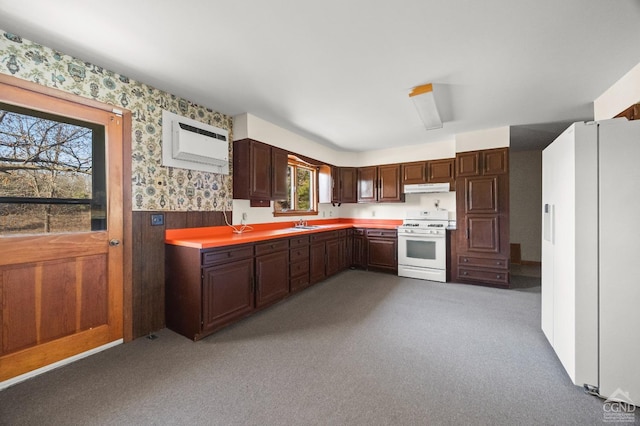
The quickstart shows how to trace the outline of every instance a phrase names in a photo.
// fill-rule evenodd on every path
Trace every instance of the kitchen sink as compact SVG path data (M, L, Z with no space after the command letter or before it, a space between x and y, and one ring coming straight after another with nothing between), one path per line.
M321 226L317 225L297 225L293 227L290 229L299 230L304 230L317 229Z

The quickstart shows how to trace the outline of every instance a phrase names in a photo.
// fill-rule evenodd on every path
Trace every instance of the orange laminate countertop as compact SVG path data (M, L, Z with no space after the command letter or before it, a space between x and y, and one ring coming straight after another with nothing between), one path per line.
M342 229L359 228L395 229L401 224L403 220L339 219L331 219L327 220L309 220L307 224L319 227L312 229L293 229L293 221L249 225L242 233L235 233L231 227L225 226L173 229L165 231L165 243L173 245L202 249L257 242L267 240ZM234 225L239 230L243 225Z

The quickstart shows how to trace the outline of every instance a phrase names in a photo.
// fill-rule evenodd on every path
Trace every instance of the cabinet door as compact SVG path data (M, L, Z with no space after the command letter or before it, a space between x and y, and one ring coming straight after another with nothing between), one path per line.
M491 177L465 178L465 209L466 213L480 213L497 214L500 208L498 200L498 176Z
M349 167L340 168L340 180L341 202L346 203L355 203L358 201L357 198L357 168Z
M253 311L254 306L253 258L216 266L203 268L202 293L202 312L203 330L214 329L227 324Z
M455 162L453 158L449 158L451 159L432 160L427 163L427 182L432 183L452 183L455 178Z
M388 165L378 166L378 177L379 181L378 196L378 201L383 202L398 202L403 200L403 195L401 191L400 178L400 164L394 164L392 165Z
M255 141L250 141L250 164L243 167L250 167L250 183L249 194L251 198L260 199L270 199L271 195L271 146Z
M415 162L413 163L408 163L402 164L402 184L421 184L427 182L426 166L427 162Z
M377 168L376 166L357 168L357 184L358 182L357 198L358 202L377 202Z
M331 203L342 203L341 190L342 183L341 176L341 168L337 167L332 167L331 169L332 187Z
M367 250L368 254L367 261L367 267L370 269L381 269L393 271L397 271L397 240L388 238L367 238Z
M467 243L466 248L468 252L493 253L500 253L500 228L499 217L496 215L467 215L466 223L467 239Z
M289 251L282 251L256 257L255 261L256 279L256 307L260 307L284 298L289 292Z
M364 230L360 229L354 230L352 259L351 263L354 267L359 268L366 269L366 247L365 243L366 239L364 236Z
M342 268L344 253L343 245L339 239L330 240L325 242L326 260L327 258L326 267L326 275L330 276L339 272Z
M353 230L349 229L345 238L341 239L344 249L344 253L343 260L342 269L346 269L350 267L352 263L353 255Z
M282 200L287 199L288 193L287 184L288 162L288 152L282 149L274 147L271 147L271 166L272 170L271 181L271 194L270 199L275 200Z
M456 153L456 176L462 177L465 176L476 176L480 175L480 163L481 155L480 151L474 151L470 152Z
M491 175L502 174L508 173L508 148L502 148L504 149L489 150L483 151L483 174L487 175Z
M326 276L326 272L325 241L320 242L311 244L310 249L310 283L316 283L323 280Z

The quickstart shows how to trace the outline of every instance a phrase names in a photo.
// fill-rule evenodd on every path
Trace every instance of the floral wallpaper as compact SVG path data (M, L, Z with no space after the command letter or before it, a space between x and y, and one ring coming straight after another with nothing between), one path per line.
M146 211L153 210L197 211L232 210L232 185L231 176L162 166L162 109L230 131L232 141L232 118L110 71L0 30L0 72L20 78L126 109L132 111L132 210Z

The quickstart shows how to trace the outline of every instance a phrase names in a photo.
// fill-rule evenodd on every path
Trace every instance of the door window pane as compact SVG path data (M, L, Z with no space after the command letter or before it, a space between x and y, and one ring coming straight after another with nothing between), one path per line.
M0 103L0 235L74 232L106 229L105 134L103 126Z

